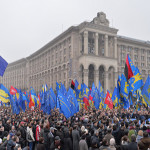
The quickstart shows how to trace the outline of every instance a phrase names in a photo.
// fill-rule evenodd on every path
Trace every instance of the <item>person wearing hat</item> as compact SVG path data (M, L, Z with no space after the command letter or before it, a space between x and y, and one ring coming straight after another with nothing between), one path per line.
M61 140L59 136L56 136L53 143L51 144L50 149L51 150L59 150L57 149L62 150L63 150L61 144Z
M52 127L51 126L50 130L49 134L48 134L50 146L51 146L51 145L54 141L54 130L58 130L56 128Z

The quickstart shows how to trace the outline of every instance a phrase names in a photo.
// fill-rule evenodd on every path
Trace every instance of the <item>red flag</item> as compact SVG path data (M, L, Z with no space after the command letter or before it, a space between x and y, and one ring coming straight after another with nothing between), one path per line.
M129 59L129 55L127 54L126 60L124 73L127 80L129 80L133 75L133 73L130 65L129 62L128 57Z
M30 108L34 107L34 102L32 100L31 95L30 93L30 97L29 108Z
M17 92L17 90L12 86L11 85L10 92L11 95L15 95Z
M71 85L71 87L74 91L75 85L75 84L73 80L72 79Z
M92 89L90 87L90 91L89 100L91 100L92 102L93 98L91 94Z
M83 101L85 104L85 108L87 111L87 106L91 106L89 104L89 100L85 97L84 96Z
M39 104L39 110L41 106L40 99L40 94L38 94Z
M107 94L105 100L105 104L107 104L110 109L113 109L113 104L112 100L108 91L107 90Z

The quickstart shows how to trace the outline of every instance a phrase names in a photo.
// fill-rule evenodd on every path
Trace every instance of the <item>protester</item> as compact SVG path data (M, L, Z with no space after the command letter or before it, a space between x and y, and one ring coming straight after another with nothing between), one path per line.
M136 138L136 142L138 143L143 137L143 132L144 131L140 130L139 129L138 134Z
M44 138L42 137L39 138L39 143L37 145L37 150L45 150L44 142Z
M29 150L29 146L31 150L41 149L44 150L82 150L87 149L92 150L105 149L109 150L110 149L122 150L135 149L139 148L141 150L150 148L149 127L150 125L148 121L150 117L150 109L144 110L142 105L141 111L134 111L134 108L130 108L129 110L122 109L111 109L113 110L99 109L97 111L94 107L88 108L88 110L81 109L78 113L76 113L71 117L67 119L63 114L59 113L59 110L57 109L52 110L50 115L46 114L38 108L36 108L33 110L26 110L25 112L21 112L18 116L17 114L11 115L12 113L10 108L4 109L4 107L0 107L0 150L6 149L16 149ZM140 115L142 115L145 120L142 126L140 127L141 118ZM136 120L132 120L133 117L139 118ZM35 148L33 146L36 139ZM138 143L137 145L136 140Z
M31 122L27 127L27 140L29 143L30 150L33 150L33 143L35 140L33 134Z
M110 139L110 144L109 148L112 150L116 150L115 143L115 139L113 138Z
M143 137L138 143L139 150L148 150L146 149L150 148L150 137L148 137L148 133L146 131L143 133Z
M133 150L138 150L138 146L136 142L136 137L133 133L131 136L131 143L129 143L128 148L130 150L130 149Z

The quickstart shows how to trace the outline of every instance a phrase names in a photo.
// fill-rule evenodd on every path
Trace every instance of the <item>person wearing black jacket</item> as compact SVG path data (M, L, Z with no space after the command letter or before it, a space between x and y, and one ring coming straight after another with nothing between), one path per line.
M44 143L46 150L49 150L50 146L49 136L48 135L50 131L49 128L49 123L47 121L43 124L46 124L44 128L44 134L43 135L44 139Z
M44 142L44 138L42 137L39 138L39 143L37 145L37 150L45 150Z
M133 135L131 135L131 143L129 143L128 148L128 150L138 150L138 146L136 142L136 137L133 133Z
M64 144L63 149L66 150L73 150L73 146L72 141L70 137L69 132L65 132L64 135Z

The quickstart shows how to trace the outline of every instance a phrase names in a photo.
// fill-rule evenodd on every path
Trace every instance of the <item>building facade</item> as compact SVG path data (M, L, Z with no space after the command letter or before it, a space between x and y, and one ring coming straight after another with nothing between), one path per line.
M21 88L23 90L28 90L32 86L38 93L42 86L46 82L49 87L56 88L56 82L62 82L67 88L71 86L70 85L72 79L77 79L80 83L84 83L91 88L93 81L97 87L100 79L100 81L105 91L108 89L112 92L117 82L118 76L119 75L124 72L124 70L126 55L129 54L135 66L139 66L138 67L141 73L144 81L146 80L147 76L150 72L150 42L146 41L138 40L122 36L117 35L118 29L113 28L109 26L109 22L107 18L105 13L101 12L90 22L83 22L77 26L72 26L64 32L40 49L28 57L9 64L2 79L0 77L0 82L4 84L8 89L12 85L17 88Z

